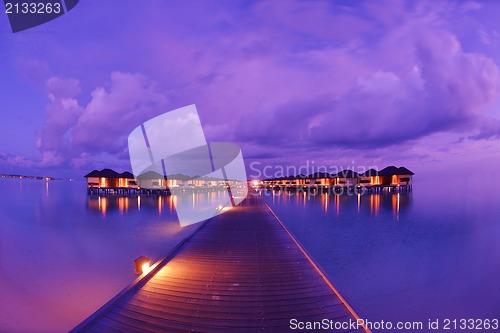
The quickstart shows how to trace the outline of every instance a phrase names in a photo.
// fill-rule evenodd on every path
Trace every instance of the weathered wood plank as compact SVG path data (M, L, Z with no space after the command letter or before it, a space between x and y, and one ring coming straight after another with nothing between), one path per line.
M305 321L320 321L325 318L338 321L355 320L356 315L329 282L324 275L272 213L259 196L252 192L241 205L209 221L181 246L150 275L96 315L77 327L75 331L110 332L125 331L164 332L202 332L209 333L232 332L290 332L290 319L295 318Z

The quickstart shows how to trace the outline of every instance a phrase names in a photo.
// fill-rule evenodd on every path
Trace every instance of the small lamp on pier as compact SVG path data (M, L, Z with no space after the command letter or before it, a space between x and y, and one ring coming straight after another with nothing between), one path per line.
M140 256L140 257L135 260L134 259L136 271L134 272L138 275L144 274L148 272L149 272L150 267L151 259L148 258L144 256Z

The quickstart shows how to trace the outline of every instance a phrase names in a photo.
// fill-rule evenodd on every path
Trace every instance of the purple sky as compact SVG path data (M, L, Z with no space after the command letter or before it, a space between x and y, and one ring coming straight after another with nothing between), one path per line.
M452 166L494 168L500 160L500 89L500 20L500 2L494 1L250 1L111 1L85 0L63 17L28 31L12 34L5 14L0 15L0 172L22 173L78 177L95 168L111 167L121 171L130 169L126 139L131 130L147 119L185 105L196 104L208 139L212 141L230 141L241 145L248 167L252 161L267 165L303 165L308 160L320 165L404 165L417 172L441 170Z

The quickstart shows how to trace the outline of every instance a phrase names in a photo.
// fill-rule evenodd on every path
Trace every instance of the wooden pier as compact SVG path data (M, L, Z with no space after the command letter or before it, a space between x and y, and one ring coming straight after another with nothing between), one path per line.
M357 315L337 291L326 277L260 197L252 191L242 204L206 222L189 238L153 267L152 271L138 280L75 328L72 332L203 332L209 333L234 332L248 333L257 332L293 332L290 326L290 320L295 319L299 322L315 322L326 320L337 322L357 321ZM369 330L348 328L337 330L323 330L327 332L369 332ZM294 330L303 332L320 331L314 330Z

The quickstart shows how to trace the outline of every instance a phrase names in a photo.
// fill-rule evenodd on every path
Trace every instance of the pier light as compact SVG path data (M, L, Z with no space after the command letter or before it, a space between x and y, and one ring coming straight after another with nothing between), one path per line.
M149 272L150 268L151 259L148 258L144 256L140 256L140 257L135 260L134 259L136 270L136 274L141 275Z
M225 206L219 205L215 208L218 210L222 210L224 207Z

